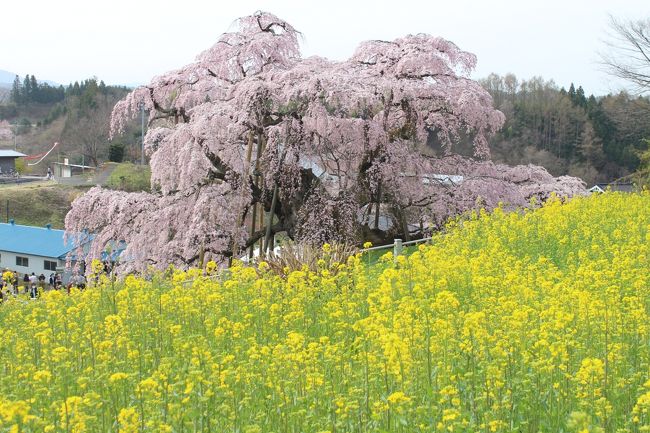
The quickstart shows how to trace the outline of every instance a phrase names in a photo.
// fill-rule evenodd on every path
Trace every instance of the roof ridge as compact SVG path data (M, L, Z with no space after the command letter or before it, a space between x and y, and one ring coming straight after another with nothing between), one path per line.
M60 231L65 232L65 229L56 229L51 227L49 228L46 226L36 226L28 225L13 223L8 223L0 222L0 225L7 226L19 227L23 227L31 229L40 229L50 231Z

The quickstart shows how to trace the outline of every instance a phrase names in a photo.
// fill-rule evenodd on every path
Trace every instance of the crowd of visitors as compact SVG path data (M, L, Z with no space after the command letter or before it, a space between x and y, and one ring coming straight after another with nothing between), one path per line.
M0 301L6 299L7 296L23 294L27 294L32 298L36 298L43 292L49 290L57 290L66 289L69 294L71 287L76 287L80 289L84 289L86 285L86 278L82 275L73 275L67 285L64 286L63 281L62 274L58 273L51 273L48 278L44 274L36 275L32 272L31 274L26 273L22 275L15 271L5 269L0 276Z

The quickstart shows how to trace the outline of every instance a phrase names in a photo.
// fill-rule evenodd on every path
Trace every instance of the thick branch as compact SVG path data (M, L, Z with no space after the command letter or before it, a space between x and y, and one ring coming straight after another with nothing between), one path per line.
M261 230L256 231L250 235L243 249L247 249L266 236L266 227ZM271 235L278 233L287 229L282 220L277 224L271 226Z

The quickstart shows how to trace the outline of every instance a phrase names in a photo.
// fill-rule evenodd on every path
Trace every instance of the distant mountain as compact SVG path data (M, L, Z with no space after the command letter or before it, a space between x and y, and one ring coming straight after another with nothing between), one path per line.
M142 83L122 83L118 84L112 84L112 85L120 87L125 87L129 89L134 89L136 88L145 85Z
M19 75L21 81L24 77L24 75L16 74L16 73L4 70L0 70L0 87L7 88L11 88L16 75ZM60 84L49 80L42 80L37 75L37 79L39 83L46 83L57 88Z
M2 70L0 70L0 86L4 84L9 84L10 86L13 82L16 75L17 74L8 71Z

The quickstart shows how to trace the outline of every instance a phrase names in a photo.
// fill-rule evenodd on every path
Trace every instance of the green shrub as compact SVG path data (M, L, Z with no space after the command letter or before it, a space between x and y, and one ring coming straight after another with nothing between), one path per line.
M106 184L108 188L130 192L147 191L151 191L150 182L151 172L149 166L141 166L126 162L118 165L111 174Z

